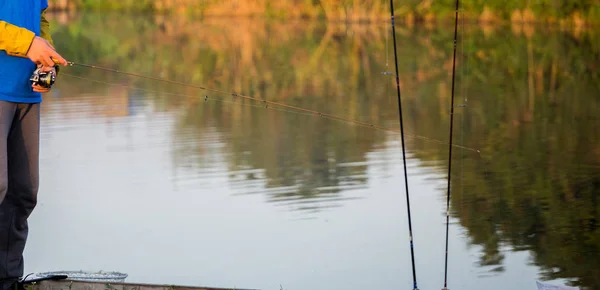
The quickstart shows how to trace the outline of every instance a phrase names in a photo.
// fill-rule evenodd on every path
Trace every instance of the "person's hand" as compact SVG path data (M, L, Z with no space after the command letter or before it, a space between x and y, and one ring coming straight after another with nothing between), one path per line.
M38 85L34 85L32 84L33 91L41 93L46 93L50 91L50 89ZM40 71L46 72L51 71L55 74L56 74L56 70L53 66L49 67L48 66L44 66L40 68Z
M47 67L52 67L56 64L61 64L66 67L67 61L63 57L58 54L50 43L46 40L38 36L34 37L34 38L27 54L27 57L35 63Z

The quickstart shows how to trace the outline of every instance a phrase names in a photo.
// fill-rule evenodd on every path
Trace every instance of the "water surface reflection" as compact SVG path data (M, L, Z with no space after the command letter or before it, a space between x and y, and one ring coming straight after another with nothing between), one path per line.
M272 289L331 289L389 288L393 285L412 285L399 136L313 116L271 110L226 95L162 84L86 69L69 67L43 105L42 191L39 210L34 214L27 258L31 271L86 269L120 270L129 273L131 281ZM598 62L600 47L593 34L547 31L532 27L488 28L465 27L459 55L458 99L456 143L483 150L482 157L457 149L454 156L450 265L451 289L534 289L536 279L573 283L598 290L598 192L600 176L599 88ZM267 23L255 20L220 21L215 19L200 21L154 17L128 18L89 14L56 27L57 45L73 60L211 86L385 126L398 127L394 80L380 72L390 71L391 55L387 26L308 23ZM399 28L401 81L406 103L406 127L410 132L442 140L447 140L452 32L445 28ZM447 146L408 138L409 180L420 289L434 289L443 283L443 250ZM59 224L62 232L58 236L52 226Z

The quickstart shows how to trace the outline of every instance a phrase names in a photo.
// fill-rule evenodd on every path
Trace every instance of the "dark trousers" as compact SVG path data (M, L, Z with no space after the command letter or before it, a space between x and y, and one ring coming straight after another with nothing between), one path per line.
M39 180L39 152L40 108L39 104L20 104L0 101L0 289L5 290L19 278L23 276L24 268L23 254L28 234L28 224L27 220L36 205Z

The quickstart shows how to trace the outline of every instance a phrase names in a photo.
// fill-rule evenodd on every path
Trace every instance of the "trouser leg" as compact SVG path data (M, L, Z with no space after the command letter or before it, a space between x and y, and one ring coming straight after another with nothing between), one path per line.
M0 175L0 196L1 200L0 207L0 279L11 279L23 276L24 267L23 254L28 233L28 224L27 220L36 205L39 180L39 104L14 104L0 101L0 138ZM5 289L9 286L11 281L5 281L0 288Z

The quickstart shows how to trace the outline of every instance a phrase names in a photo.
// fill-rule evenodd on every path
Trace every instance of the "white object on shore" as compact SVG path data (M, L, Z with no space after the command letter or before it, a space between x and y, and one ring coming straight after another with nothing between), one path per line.
M580 288L579 287L563 286L554 285L546 283L541 283L543 282L536 281L537 286L538 290L580 290Z

